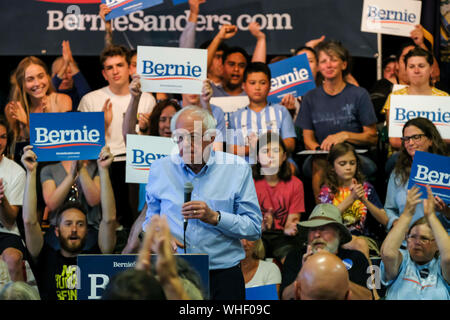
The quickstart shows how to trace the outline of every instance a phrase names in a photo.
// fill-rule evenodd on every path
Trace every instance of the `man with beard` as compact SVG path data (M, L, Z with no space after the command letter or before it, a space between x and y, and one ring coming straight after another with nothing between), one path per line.
M352 299L357 300L372 300L372 293L366 286L369 275L367 272L369 266L369 262L362 253L356 250L347 250L340 246L352 240L352 236L348 230L342 222L341 214L338 208L330 204L320 204L315 207L307 221L298 223L301 227L308 228L307 244L306 253L303 247L303 250L294 249L288 254L283 265L282 282L280 289L280 294L283 300L295 299L295 281L300 270L308 258L318 252L324 250L334 254L339 257L347 268L349 274L350 286L349 286L352 293Z
M99 228L98 241L98 248L85 252L83 248L87 233L87 220L81 206L75 202L68 201L58 210L55 231L56 235L60 242L61 249L57 251L44 243L44 239L36 211L36 180L37 156L32 150L32 146L26 146L22 158L22 162L27 172L23 205L23 218L25 230L26 246L33 260L34 270L42 300L77 300L77 256L82 253L113 253L116 241L116 208L109 173L109 168L114 158L108 147L104 147L100 153L97 162L100 178L102 217Z

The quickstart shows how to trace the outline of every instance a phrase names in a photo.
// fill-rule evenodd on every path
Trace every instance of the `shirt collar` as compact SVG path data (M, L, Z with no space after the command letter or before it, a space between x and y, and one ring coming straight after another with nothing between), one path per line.
M194 175L200 175L205 173L208 169L210 167L216 162L216 153L211 146L211 150L209 158L207 162L204 166L200 171L199 173L195 174L192 170L184 161L181 156L177 153L176 158L182 169L187 173Z

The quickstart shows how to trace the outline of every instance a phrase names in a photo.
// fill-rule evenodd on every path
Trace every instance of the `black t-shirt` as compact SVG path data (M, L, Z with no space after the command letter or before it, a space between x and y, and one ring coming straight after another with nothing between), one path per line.
M367 273L369 265L369 263L365 256L360 251L354 250L348 250L340 247L337 256L343 261L347 268L349 275L349 280L361 286L366 287L370 273ZM283 265L282 276L282 282L280 286L280 296L285 288L295 281L302 266L302 259L306 251L305 247L302 251L297 249L291 250L287 256Z
M57 251L46 244L45 243L38 258L35 265L35 274L40 294L42 300L77 300L77 292L76 288L77 274L77 257L68 258L63 256L59 250ZM90 254L99 253L98 247L88 252L81 252L84 254Z

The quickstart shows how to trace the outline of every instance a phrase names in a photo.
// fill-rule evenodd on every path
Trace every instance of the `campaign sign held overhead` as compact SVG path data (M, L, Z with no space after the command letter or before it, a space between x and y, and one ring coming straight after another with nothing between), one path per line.
M97 159L102 148L105 144L104 112L68 112L64 113L30 113L30 143L40 162L45 161L84 160Z
M275 103L280 103L283 97L288 94L292 94L295 98L303 95L310 90L315 88L315 82L309 64L306 53L277 62L268 65L271 71L271 89L267 98L268 102Z
M105 16L105 20L108 21L115 18L122 16L127 15L133 12L161 4L165 1L163 0L102 0L101 2L113 10L109 14Z
M450 204L450 157L443 156L419 151L415 152L408 185L408 189L415 185L421 189L422 194L421 198L427 198L426 185L430 185L434 196L439 196L445 203Z
M207 50L203 49L196 49L169 47L137 46L137 72L141 78L141 83L142 91L147 92L159 92L189 94L201 94L203 82L207 77Z
M422 2L420 1L406 0L364 0L361 23L361 31L368 32L409 37L411 32L420 22Z

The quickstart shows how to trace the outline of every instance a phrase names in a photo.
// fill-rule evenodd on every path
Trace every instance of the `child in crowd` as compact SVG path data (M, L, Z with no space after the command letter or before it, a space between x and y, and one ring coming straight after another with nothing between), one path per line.
M269 68L265 63L257 62L252 62L246 68L244 74L244 82L243 87L248 96L250 102L249 105L231 114L229 128L236 130L237 144L234 144L227 135L227 144L231 144L226 148L231 148L232 152L239 155L244 155L249 160L250 164L256 164L256 159L255 154L251 153L252 143L244 141L251 138L252 135L258 135L268 131L271 131L279 133L286 147L286 151L291 152L295 150L295 144L296 134L292 118L288 110L283 105L267 103L267 99L270 89L270 85L271 73Z
M350 249L359 250L364 253L367 258L369 258L369 248L379 254L378 247L374 241L368 237L369 233L366 222L367 215L368 211L375 219L379 223L386 226L388 219L381 202L373 186L367 182L361 172L361 164L354 147L350 143L343 142L333 146L329 152L326 172L325 183L320 190L319 199L321 203L330 203L338 207L342 214L343 221L354 237L351 242L345 245L345 248Z
M300 220L301 213L305 212L304 205L304 197L303 184L296 176L292 175L291 168L287 160L288 155L285 144L279 135L273 132L268 132L259 137L258 150L258 162L253 168L253 175L255 182L255 186L263 218L263 223L262 227L263 233L262 237L266 251L267 257L273 257L282 263L289 250L297 243L297 224Z

